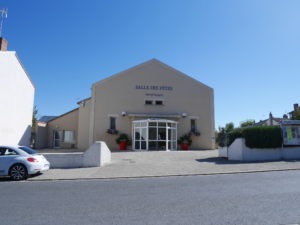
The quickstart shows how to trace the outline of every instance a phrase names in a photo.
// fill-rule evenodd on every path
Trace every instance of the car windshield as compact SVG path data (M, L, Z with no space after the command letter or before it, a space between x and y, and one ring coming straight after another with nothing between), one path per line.
M37 152L30 148L25 146L22 146L18 148L20 149L31 155L37 154Z

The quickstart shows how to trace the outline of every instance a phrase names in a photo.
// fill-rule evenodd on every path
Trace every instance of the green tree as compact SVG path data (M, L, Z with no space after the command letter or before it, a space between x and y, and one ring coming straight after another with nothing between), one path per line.
M291 120L300 120L300 109L298 109L298 110L294 112L292 117Z
M234 123L232 122L228 123L225 125L225 132L228 133L234 130Z
M37 117L38 111L36 106L35 105L33 109L32 122L32 133L35 133L36 131Z
M247 127L249 127L255 124L255 120L249 119L244 121L243 120L240 124L241 129L242 128Z

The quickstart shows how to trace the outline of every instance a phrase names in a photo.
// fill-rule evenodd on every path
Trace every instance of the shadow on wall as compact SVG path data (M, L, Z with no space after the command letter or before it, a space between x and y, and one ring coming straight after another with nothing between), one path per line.
M29 146L30 146L31 142L30 144L31 140L31 132L32 128L31 126L27 126L27 127L23 133L23 134L18 143L18 145Z

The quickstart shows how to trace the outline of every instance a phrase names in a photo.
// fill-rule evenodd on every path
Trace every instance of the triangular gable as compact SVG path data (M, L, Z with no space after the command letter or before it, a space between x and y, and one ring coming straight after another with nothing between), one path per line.
M174 72L176 72L176 74L178 74L193 81L198 83L203 86L208 87L206 88L212 89L212 88L195 79L172 67L156 59L152 59L142 63L130 68L115 74L109 77L99 81L93 84L93 86L97 86L101 84L116 78L125 74L130 74L130 72L143 67L149 64L154 63Z

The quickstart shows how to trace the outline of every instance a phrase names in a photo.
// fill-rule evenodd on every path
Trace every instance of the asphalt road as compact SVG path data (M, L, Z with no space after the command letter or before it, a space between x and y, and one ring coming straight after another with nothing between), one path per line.
M227 225L231 224L240 225L276 225L295 224L300 223L300 171L288 171L284 172L273 172L223 175L179 177L134 179L92 180L70 181L54 181L44 182L36 181L14 182L0 182L1 191L0 198L0 225L41 225L45 224L58 225L70 224L77 225L103 224L108 225L150 225L171 224L189 225L193 224L202 225Z

